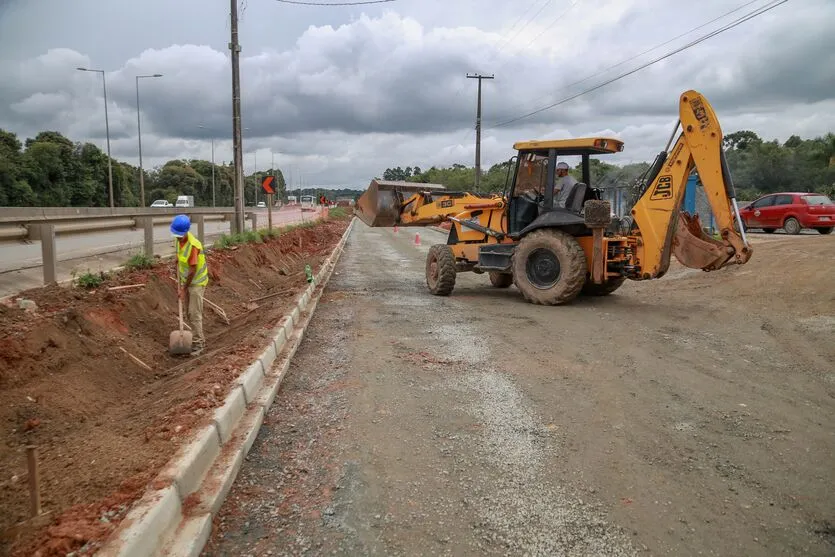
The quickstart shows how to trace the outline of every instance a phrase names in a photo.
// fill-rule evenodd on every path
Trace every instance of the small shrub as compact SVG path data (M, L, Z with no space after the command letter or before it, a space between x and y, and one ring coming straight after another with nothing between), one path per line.
M263 241L261 234L256 230L248 230L242 234L243 239L243 243L262 243Z
M126 270L148 269L153 267L154 263L153 258L149 257L143 253L137 253L130 258L125 265Z
M328 216L332 218L344 218L347 216L347 212L344 207L336 207L328 210Z
M233 245L232 237L223 233L214 243L213 247L220 249L227 249Z
M83 288L90 289L96 288L100 286L103 282L106 277L104 273L95 274L88 271L87 272L77 277L76 281L77 285Z

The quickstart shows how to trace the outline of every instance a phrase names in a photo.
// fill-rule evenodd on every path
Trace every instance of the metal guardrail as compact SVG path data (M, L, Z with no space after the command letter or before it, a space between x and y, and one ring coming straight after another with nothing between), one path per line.
M169 223L175 214L187 214L196 226L198 240L204 242L206 221L230 221L231 232L235 233L234 207L202 208L161 208L157 209L139 208L16 208L0 207L0 243L27 241L41 243L44 284L57 283L57 270L58 255L56 245L56 236L70 236L112 230L144 230L144 252L149 258L154 256L154 226ZM257 229L257 213L245 212L245 218L252 221L252 229Z

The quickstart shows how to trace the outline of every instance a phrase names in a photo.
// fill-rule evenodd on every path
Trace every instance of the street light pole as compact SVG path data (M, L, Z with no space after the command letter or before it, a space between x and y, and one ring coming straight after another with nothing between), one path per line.
M212 206L216 208L215 187L215 170L214 147L214 138L212 134L211 141L211 151L212 173ZM204 125L197 126L202 129L207 129Z
M112 165L110 145L109 126L109 122L107 104L106 81L105 71L80 67L76 70L91 72L101 73L103 80L104 101L105 109L106 135L108 162L108 183L110 207L113 208L114 204L113 181L112 176Z
M136 92L137 114L138 139L139 151L139 166L140 188L140 207L145 207L144 175L142 154L141 131L140 105L139 92L139 79L144 78L155 78L162 77L162 74L155 74L151 75L136 75Z
M215 172L214 149L214 139L212 136L211 141L211 146L212 168L212 206L216 208L215 187Z

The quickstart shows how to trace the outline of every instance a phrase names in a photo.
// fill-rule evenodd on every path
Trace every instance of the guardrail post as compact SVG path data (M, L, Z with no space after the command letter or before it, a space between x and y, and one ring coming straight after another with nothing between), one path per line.
M257 215L254 211L247 216L251 219L252 223L252 230L254 231L258 229L257 226Z
M197 232L198 240L202 243L204 243L205 231L205 220L204 215L194 215L193 220L197 225Z
M147 258L154 258L154 221L153 217L145 217L136 220L139 220L144 229L144 252Z
M54 224L40 224L32 226L31 230L35 233L30 235L30 239L35 239L41 242L44 284L49 285L57 282L57 256L55 226Z

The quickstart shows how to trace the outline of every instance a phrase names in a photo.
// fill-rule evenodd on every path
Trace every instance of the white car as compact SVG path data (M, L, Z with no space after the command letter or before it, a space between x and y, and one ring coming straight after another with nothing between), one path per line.
M257 205L258 208L266 208L266 203L264 202L258 202Z
M171 203L166 200L155 200L151 205L150 207L159 208L163 208L174 207Z

